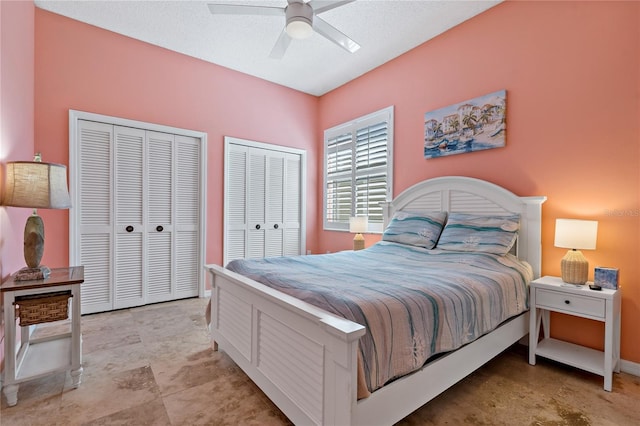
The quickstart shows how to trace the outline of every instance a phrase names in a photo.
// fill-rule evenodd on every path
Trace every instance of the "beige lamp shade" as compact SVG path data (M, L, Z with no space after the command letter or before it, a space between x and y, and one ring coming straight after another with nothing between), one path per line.
M51 163L19 161L6 163L6 176L2 204L6 206L33 208L33 214L27 218L24 234L24 255L26 266L16 273L14 277L15 281L28 280L37 280L47 278L50 272L49 268L40 264L44 251L44 243L45 239L44 224L41 217L37 215L36 209L40 208L53 209L66 209L71 207L67 184L66 166Z
M596 246L598 222L589 220L563 219L557 219L554 246L569 249L561 261L561 275L564 282L575 284L585 284L588 279L589 265L587 260L579 249L595 250Z
M72 207L67 186L67 177L66 166L58 164L39 162L16 161L6 163L6 172L5 189L2 204L6 206L34 208L66 209Z

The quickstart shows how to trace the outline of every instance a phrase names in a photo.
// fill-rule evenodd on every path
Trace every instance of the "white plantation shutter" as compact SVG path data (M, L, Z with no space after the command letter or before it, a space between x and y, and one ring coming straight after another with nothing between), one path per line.
M337 136L326 142L326 177L327 182L326 187L326 214L325 219L327 224L339 224L346 221L348 224L349 218L352 214L352 203L353 181L352 177L353 165L353 137L351 133L345 133Z
M325 131L325 202L324 229L348 230L350 216L369 216L369 232L382 232L383 212L381 203L392 199L393 106Z

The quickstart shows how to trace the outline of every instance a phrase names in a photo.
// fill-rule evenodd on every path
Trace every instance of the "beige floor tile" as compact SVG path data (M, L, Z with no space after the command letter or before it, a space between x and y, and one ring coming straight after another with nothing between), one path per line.
M83 423L103 417L159 398L160 392L150 367L146 366L112 374L92 380L86 380L76 389L66 388L62 396L61 410L73 414L73 418Z
M6 425L79 425L289 425L289 421L225 353L212 351L204 316L207 300L195 298L105 313L83 316L83 381L78 389L72 389L70 374L62 373L21 384L16 407L8 407L3 396L0 410L0 425ZM536 366L529 366L526 346L514 346L442 394L401 421L398 425L442 425L623 426L640 424L640 378L623 373L614 375L613 393L604 391L602 377L539 358ZM40 333L53 332L53 327Z
M114 413L89 422L83 423L82 426L148 426L170 426L171 423L163 403L159 398L155 400Z
M33 425L38 424L44 418L56 418L61 404L62 394L66 374L61 372L50 376L24 382L19 385L18 398L18 404L12 407L8 406L3 394L0 408L0 425Z
M239 376L234 376L216 380L163 397L172 425L271 425L286 424L284 419L273 408L262 400L255 385Z

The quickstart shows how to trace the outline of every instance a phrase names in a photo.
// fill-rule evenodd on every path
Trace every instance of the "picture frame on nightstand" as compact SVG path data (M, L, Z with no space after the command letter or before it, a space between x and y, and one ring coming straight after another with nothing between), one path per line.
M619 276L619 272L618 268L604 267L596 267L594 271L594 284L602 288L615 290L618 289Z

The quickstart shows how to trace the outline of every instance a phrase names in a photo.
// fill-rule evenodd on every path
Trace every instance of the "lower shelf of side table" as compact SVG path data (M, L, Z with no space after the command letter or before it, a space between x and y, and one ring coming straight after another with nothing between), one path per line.
M553 360L599 375L604 376L604 352L567 342L551 338L546 338L538 343L535 354Z
M72 368L71 361L71 352L72 348L71 335L62 337L45 339L34 342L29 342L28 346L24 349L24 355L18 354L23 357L16 372L16 382L39 377L57 371L69 370Z

